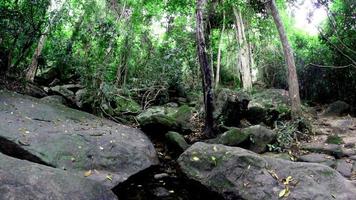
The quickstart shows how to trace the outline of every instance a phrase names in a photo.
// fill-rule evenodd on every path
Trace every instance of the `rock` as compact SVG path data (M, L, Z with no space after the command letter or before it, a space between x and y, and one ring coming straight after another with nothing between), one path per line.
M243 129L233 128L225 132L221 135L214 139L207 141L209 143L213 143L226 145L231 146L237 146L254 151L254 152L259 153L266 152L268 144L272 144L276 138L276 133L272 130L271 130L266 127L259 125L254 125L256 126L251 126Z
M118 114L120 113L133 114L131 113L135 114L139 113L141 111L141 107L138 103L131 99L126 97L120 96L118 96L114 98L114 113Z
M115 123L109 120L103 119L87 113L72 109L62 105L56 104L48 104L34 98L5 91L0 93L0 151L6 154L23 159L67 170L73 173L81 176L90 169L94 172L86 178L95 180L112 187L125 180L132 175L158 163L158 159L153 145L147 137L139 130ZM108 176L113 180L108 180Z
M330 167L334 167L335 165L335 158L332 156L325 154L315 153L311 153L309 154L303 155L298 158L298 161L305 162L317 163L325 165Z
M166 188L162 187L158 187L154 189L154 195L157 197L162 197L160 198L164 197L168 197L170 194L170 193Z
M159 173L161 174L156 174L154 175L154 179L158 179L156 180L161 179L162 179L166 177L170 177L169 176L167 173Z
M75 93L67 87L65 86L56 86L49 88L49 93L56 95L60 95L67 99L68 100L72 103L75 103Z
M180 154L184 152L189 146L187 142L185 140L183 136L176 132L171 131L166 134L167 144L170 150L171 148L175 153Z
M290 160L295 161L293 160L292 159L294 158L292 157L287 153L279 153L269 152L265 152L267 153L263 153L262 156L266 156L268 157L281 159L290 161L292 161Z
M237 128L231 128L231 129L225 132L220 136L218 138L217 142L218 144L222 144L230 146L237 146L246 141L250 139L250 134Z
M325 142L329 144L340 144L344 143L341 137L340 137L336 135L329 135L327 138L327 140Z
M215 109L214 114L215 118L220 120L224 125L229 126L238 126L242 117L242 113L247 109L248 105L250 99L249 99L248 95L242 92L239 92L224 88L225 89L218 90L215 96L216 101L215 102Z
M179 131L180 131L185 134L188 134L192 132L193 130L191 119L193 115L193 109L190 107L186 105L183 105L178 108L177 112L174 116L176 123L178 126Z
M178 162L184 174L189 178L199 182L210 190L218 193L225 199L236 199L257 200L264 199L275 200L279 199L279 193L286 187L281 180L291 175L292 180L289 184L290 193L288 199L302 200L307 199L328 199L349 200L354 199L356 192L356 187L349 181L331 168L320 164L298 162L294 162L268 157L263 157L250 151L241 148L197 142L188 149L179 157Z
M166 133L169 131L177 131L182 133L186 133L186 134L191 132L193 128L191 124L191 120L193 112L192 108L188 107L186 104L177 108L176 107L160 106L155 106L147 109L137 116L137 119L143 131L148 133L154 135L158 136Z
M290 100L288 91L280 89L267 89L257 93L253 94L246 113L246 119L250 121L253 124L257 124L264 123L268 125L273 125L274 121L281 119L288 119L290 116Z
M303 143L305 144L301 144L300 149L302 150L306 150L312 152L319 153L323 153L331 155L337 158L348 157L353 155L356 153L352 150L348 150L344 148L340 145L334 144L330 144L312 143Z
M267 146L268 144L272 144L276 139L277 135L274 131L264 126L259 125L255 125L244 129L242 130L251 136L250 137L251 142L247 147L247 149L251 150L257 153L261 153L267 150Z
M75 103L78 108L82 108L86 107L86 106L88 103L86 97L85 99L87 91L85 88L83 89L78 90L75 94Z
M0 199L13 199L30 200L34 199L39 200L46 200L50 199L57 200L69 200L67 199L76 200L113 200L117 199L112 191L98 183L80 176L74 175L69 172L41 165L23 160L12 158L0 153L0 178L1 182L0 187Z
M336 101L330 104L322 114L324 116L343 116L341 115L345 114L350 111L350 105L343 101L342 101L338 100L340 101Z
M38 70L36 75L35 80L36 82L42 85L47 85L54 81L55 79L59 80L57 78L59 74L57 68L53 67L47 67L46 69L42 70Z
M174 118L174 114L178 111L177 110L176 108L157 106L152 107L147 109L137 116L137 119L139 123L142 130L147 133L153 135L161 135L166 133L170 130L177 130L178 126Z
M65 98L59 95L50 95L52 96L48 96L41 98L42 101L47 103L54 104L61 104L66 105L66 100L64 99Z
M353 162L351 160L341 159L339 161L338 159L336 163L336 167L335 169L343 175L343 176L348 178L351 177L352 173L353 166Z

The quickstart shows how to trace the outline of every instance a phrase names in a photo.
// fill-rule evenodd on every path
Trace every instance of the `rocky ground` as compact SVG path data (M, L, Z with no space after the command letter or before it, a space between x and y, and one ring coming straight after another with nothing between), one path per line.
M178 101L151 107L141 111L140 107L121 96L112 115L116 112L130 113L130 119L136 120L141 130L122 125L63 105L64 104L79 108L83 105L83 99L79 97L86 88L73 84L68 86L61 86L45 89L53 95L39 99L4 90L0 90L0 199L92 199L173 200L226 199L339 199L352 200L356 195L356 119L347 114L350 107L343 102L336 102L317 112L309 108L306 114L312 123L300 122L294 132L295 140L288 147L276 148L285 138L280 135L292 136L282 132L290 129L280 129L276 122L290 122L288 93L283 90L268 89L250 96L226 89L217 92L214 116L218 123L219 135L212 139L205 139L200 132L202 124L200 120L201 110L199 102L188 102L181 96ZM133 119L132 113L138 114ZM305 130L309 131L305 137Z

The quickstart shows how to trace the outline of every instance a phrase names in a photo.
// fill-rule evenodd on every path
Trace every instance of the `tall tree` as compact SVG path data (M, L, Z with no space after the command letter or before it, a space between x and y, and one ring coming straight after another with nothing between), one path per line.
M220 78L220 74L221 58L221 54L223 42L223 37L225 29L225 13L223 10L223 24L220 35L218 51L217 60L216 74L215 79L215 88L217 88L219 84Z
M26 75L26 80L30 82L33 82L37 72L38 66L38 60L42 53L43 48L47 39L48 34L55 19L60 12L63 6L63 4L64 2L59 1L58 4L55 2L51 2L51 4L48 9L48 13L54 12L52 13L54 13L50 18L48 23L44 31L40 37L39 40L38 44L33 54L31 63L27 70ZM58 10L56 9L57 5L59 9Z
M203 16L202 11L205 1L206 0L197 0L196 9L196 29L197 45L198 55L200 66L202 73L202 80L203 88L205 115L205 125L204 132L207 137L211 137L215 135L214 134L213 127L214 127L213 112L214 107L213 104L213 98L211 70L208 60L208 57L206 51L206 46L204 34Z
M269 4L270 10L274 20L274 22L277 28L281 42L282 43L285 60L288 68L288 82L289 94L291 101L291 105L292 117L294 118L298 116L300 114L301 110L301 104L299 92L299 86L295 63L293 53L293 51L289 43L284 26L280 17L279 12L276 5L275 0L271 0Z
M251 91L252 87L251 67L250 64L251 64L250 60L250 51L245 32L245 27L240 10L233 7L233 11L235 16L236 36L239 48L238 56L237 60L238 64L238 68L240 72L242 85L244 90L247 91Z

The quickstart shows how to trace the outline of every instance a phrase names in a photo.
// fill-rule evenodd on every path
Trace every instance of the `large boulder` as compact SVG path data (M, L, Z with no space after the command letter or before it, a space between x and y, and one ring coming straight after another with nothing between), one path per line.
M192 108L187 106L188 105L184 105L179 107L163 106L155 106L147 109L136 117L140 125L141 129L145 132L154 136L161 136L169 131L177 131L183 134L189 133L192 131L193 127L191 123L191 120L193 112Z
M81 177L62 170L53 168L19 159L12 158L0 153L0 199L7 200L16 200L14 199L23 200L46 200L50 199L55 200L69 200L67 199L76 200L116 200L116 197L111 190L94 181L86 179L82 175Z
M242 117L244 112L248 107L249 102L250 100L248 95L242 92L232 90L225 88L222 89L217 91L215 95L215 106L214 117L220 121L222 123L227 126L236 126L240 125L240 121Z
M74 105L76 104L76 97L75 93L79 90L84 88L80 85L76 84L69 84L67 85L59 85L52 87L49 88L48 91L50 94L59 95L63 96L65 98Z
M350 105L343 101L339 101L341 100L337 101L336 101L330 104L322 114L324 116L342 116L344 114L348 113L350 110Z
M300 200L308 199L323 200L327 199L352 200L356 195L356 187L337 172L331 168L323 165L311 163L295 162L269 157L264 157L242 148L202 143L199 142L194 144L179 157L178 162L184 174L189 178L199 182L210 190L218 193L225 199L261 200L260 199L276 200L282 198Z
M272 143L276 140L277 134L272 130L264 126L258 125L254 125L256 126L252 126L245 128L241 129L237 128L232 128L220 135L216 138L208 141L210 143L214 143L226 145L231 146L236 146L251 150L257 153L261 153L267 150L267 145Z
M170 131L165 135L166 137L167 144L169 149L173 151L174 154L178 154L178 155L184 152L189 146L189 144L187 143L182 135L176 132Z
M252 95L251 100L248 106L248 110L246 113L246 117L252 124L256 124L263 123L270 125L276 120L280 118L288 118L290 115L290 100L288 91L281 89L267 89L260 92L258 92Z
M68 170L76 174L82 175L89 170L92 172L87 178L96 180L110 187L114 186L136 173L158 163L158 159L153 145L149 139L139 130L115 123L109 120L103 119L87 113L72 109L60 104L48 104L31 97L5 91L0 91L0 151L4 153L12 156L55 167Z

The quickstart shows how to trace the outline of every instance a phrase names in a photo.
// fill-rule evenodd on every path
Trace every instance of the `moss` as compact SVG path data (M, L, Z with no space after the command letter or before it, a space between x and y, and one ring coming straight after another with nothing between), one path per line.
M250 133L244 131L243 133L240 129L234 128L229 130L223 134L221 136L219 139L219 143L226 145L229 145L234 146L239 144L249 139Z
M342 144L343 142L342 138L336 135L331 135L327 137L326 143L331 144Z
M141 109L140 105L133 100L128 98L120 97L116 97L115 99L116 107L115 112L126 112L137 113L141 111Z

